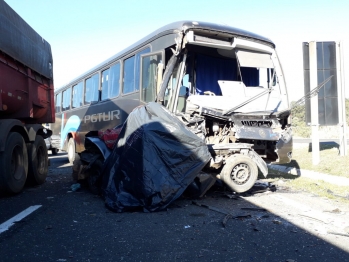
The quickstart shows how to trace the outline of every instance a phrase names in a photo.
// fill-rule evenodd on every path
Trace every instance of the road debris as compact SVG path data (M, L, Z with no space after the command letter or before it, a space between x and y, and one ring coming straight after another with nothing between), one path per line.
M328 231L326 232L329 234L331 234L336 235L349 237L349 234L336 232Z
M203 204L201 204L195 201L192 201L192 204L202 207L208 208L209 209L213 211L215 211L226 215L230 215L231 214L227 212L218 208L210 206Z
M228 220L232 218L232 216L233 215L229 214L225 216L222 222L223 227L226 227L226 224Z
M329 224L329 223L319 219L305 215L299 214L297 215L310 219L321 222L325 224Z
M337 209L329 210L325 210L324 212L332 213L337 214L343 213L342 212L340 209L336 208Z
M241 197L237 196L239 195L233 194L224 193L224 195L231 199L237 200Z
M257 181L254 185L250 190L245 193L248 194L255 194L269 192L275 192L277 187L269 182L265 182Z
M251 216L250 214L246 214L238 215L234 216L228 212L225 211L218 208L203 204L201 204L195 201L192 201L192 204L197 205L197 206L206 208L210 210L215 211L219 213L225 214L226 215L222 221L223 227L225 227L228 220L231 219L242 219L240 220L247 218L251 218Z
M283 223L279 220L275 219L272 221L274 224L281 224Z
M241 208L241 210L244 210L257 211L267 212L267 210L263 208L251 208L247 207L245 208Z
M72 185L71 186L71 190L74 192L81 188L81 187L80 183L76 183Z

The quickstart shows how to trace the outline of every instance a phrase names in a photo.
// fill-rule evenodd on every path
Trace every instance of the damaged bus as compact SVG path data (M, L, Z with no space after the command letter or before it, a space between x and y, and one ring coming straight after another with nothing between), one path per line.
M59 150L67 151L70 163L84 150L85 135L92 130L106 130L122 124L133 109L140 105L155 101L165 107L183 121L186 126L205 141L212 155L208 168L219 170L218 176L236 192L244 192L252 187L258 176L257 166L266 177L267 169L266 163L289 163L292 155L292 139L289 102L284 75L273 42L265 37L233 27L203 22L182 21L166 25L72 81L55 92L56 123L51 126L53 133L52 139L59 139Z

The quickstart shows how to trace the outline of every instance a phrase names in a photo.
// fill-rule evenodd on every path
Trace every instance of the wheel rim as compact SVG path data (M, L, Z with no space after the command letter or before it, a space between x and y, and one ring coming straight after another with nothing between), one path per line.
M239 185L245 184L249 179L251 174L251 171L248 165L244 163L240 163L234 167L230 175L231 180L236 184Z
M12 177L16 180L20 180L22 177L21 167L23 164L23 160L21 154L22 152L20 147L18 146L17 146L13 148L13 149L11 157L11 173Z

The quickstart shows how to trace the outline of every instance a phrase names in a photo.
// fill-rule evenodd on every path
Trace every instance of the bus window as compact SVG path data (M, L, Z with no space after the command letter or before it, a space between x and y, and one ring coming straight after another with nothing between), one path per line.
M110 68L110 73L109 92L109 96L110 98L118 96L120 91L120 63L117 63Z
M139 90L140 76L140 56L143 54L148 53L150 52L150 48L146 48L138 53L134 56L130 57L125 60L124 61L123 84L123 93L125 94L137 91Z
M102 100L115 97L119 95L119 90L120 90L119 86L120 74L120 63L117 63L110 68L102 72Z
M135 55L135 61L136 59L135 66L135 90L139 91L140 81L140 67L141 63L140 62L140 58L142 54L145 54L150 52L150 48L149 47L139 52Z
M134 91L134 64L135 56L131 56L133 57L130 57L124 61L124 67L123 78L124 84L123 89L123 93L126 94Z
M62 93L60 92L61 93L56 94L55 105L55 110L56 112L60 112L61 110L62 97Z
M69 88L64 91L63 92L63 102L62 109L63 111L68 110L70 109L71 101L71 88Z
M145 102L150 102L155 100L157 84L157 79L158 65L161 63L162 59L162 53L157 54L149 55L142 57L141 90L141 100Z
M72 108L76 108L82 106L82 101L83 83L81 82L80 81L77 85L73 86L73 91L72 104Z
M108 87L109 80L108 82L109 78L109 72L110 70L108 69L103 71L102 72L102 91L101 89L102 93L102 98L100 99L104 100L110 97L108 95L109 91L109 85Z
M98 73L85 80L85 96L84 103L87 104L95 102L98 102L99 93L98 89L99 81L99 77Z

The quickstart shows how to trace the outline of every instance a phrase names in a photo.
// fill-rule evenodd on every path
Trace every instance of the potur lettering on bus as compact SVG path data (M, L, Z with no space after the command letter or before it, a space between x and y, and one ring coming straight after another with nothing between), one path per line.
M102 112L101 112L97 114L85 115L83 119L84 121L84 123L93 122L93 123L97 122L106 121L110 121L116 119L120 120L120 110L112 110L114 111Z

